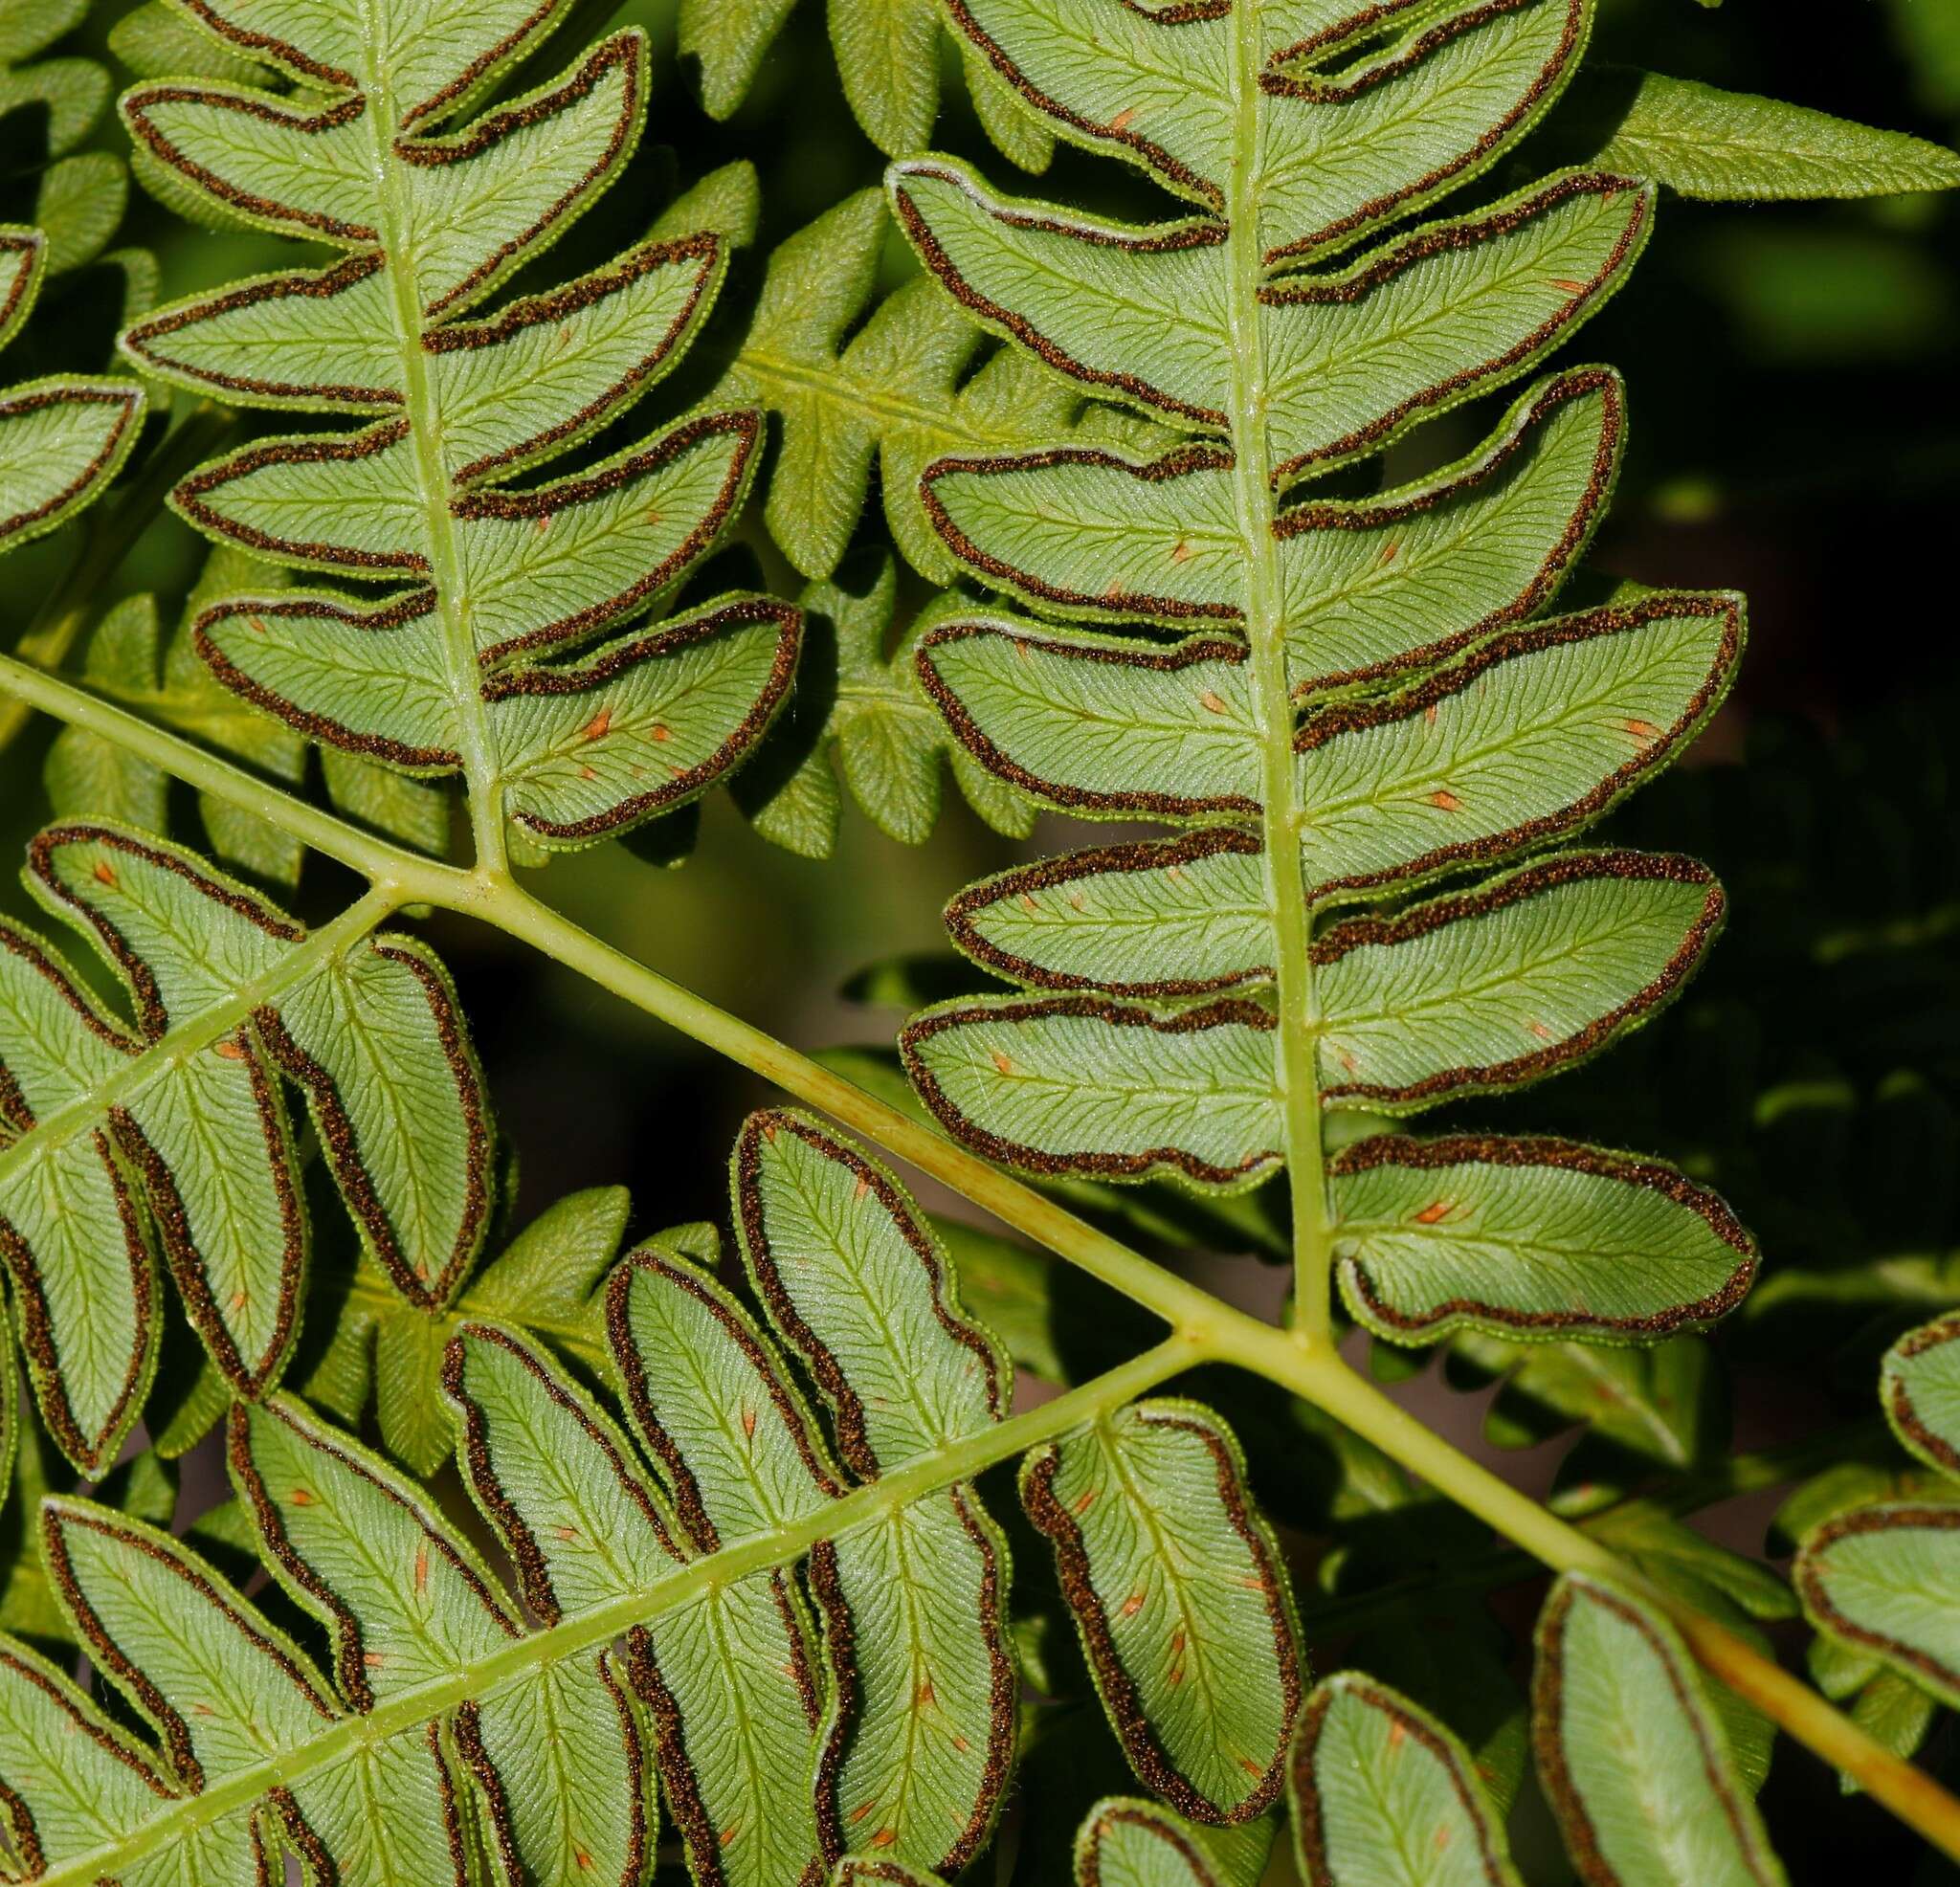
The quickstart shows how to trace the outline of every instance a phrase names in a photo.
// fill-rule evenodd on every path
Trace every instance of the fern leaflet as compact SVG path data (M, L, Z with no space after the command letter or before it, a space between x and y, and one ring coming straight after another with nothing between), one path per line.
M94 944L129 992L129 1020L102 1009L55 947L32 929L0 921L0 1249L13 1282L23 1347L48 1431L79 1472L100 1476L144 1408L162 1335L156 1259L160 1250L225 1388L258 1395L279 1378L299 1330L310 1235L281 1075L302 1089L329 1167L368 1249L406 1300L429 1308L448 1302L476 1256L488 1223L493 1139L483 1084L445 970L426 947L399 934L370 935L377 913L363 903L313 934L268 901L178 848L132 829L100 820L50 827L30 849L27 883L39 903Z
M514 1570L523 1617L485 1562L396 1469L285 1394L234 1406L230 1463L257 1554L298 1611L326 1631L331 1682L277 1622L180 1541L87 1499L44 1501L40 1533L53 1582L81 1644L156 1734L154 1746L129 1736L26 1645L0 1640L0 1767L16 1855L47 1881L250 1882L282 1851L347 1887L410 1880L640 1881L656 1837L648 1769L656 1769L697 1880L779 1887L858 1853L873 1878L956 1871L985 1842L1008 1781L1015 1734L1015 1664L1003 1630L1009 1572L1001 1538L964 1475L1044 1432L1068 1449L1083 1408L1110 1413L1165 1361L1121 1372L1004 1430L1010 1381L991 1337L962 1309L948 1255L885 1170L803 1116L766 1112L744 1127L730 1180L745 1265L771 1327L679 1251L648 1245L617 1265L604 1288L606 1379L619 1388L636 1441L545 1351L504 1323L464 1321L446 1343L441 1370L466 1482ZM1264 1529L1234 1474L1229 1513L1182 1514L1172 1488L1134 1490L1145 1525L1179 1524L1203 1554L1229 1557ZM1272 1623L1247 1630L1199 1584L1185 1596L1207 1644L1272 1657ZM1242 1674L1214 1730L1278 1705L1281 1744L1299 1692ZM791 1379L778 1342L797 1353L828 1408L827 1433ZM1283 1572L1269 1563L1260 1577L1276 1618L1291 1620ZM1235 1447L1210 1412L1180 1404L1176 1422ZM1232 1854L1263 1843L1255 1832L1220 1837ZM1116 1576L1092 1544L1089 1578Z
M468 16L434 4L391 10L382 33L351 1L290 19L291 38L263 31L226 1L197 9L214 33L327 92L317 109L216 81L137 86L122 102L138 144L234 220L327 241L347 253L334 267L270 276L167 307L125 332L123 347L146 370L248 405L365 415L362 428L262 439L206 466L179 485L172 502L200 530L279 563L397 587L371 608L329 588L236 595L209 606L193 631L198 651L223 685L317 740L417 774L464 773L481 858L502 858L506 813L526 855L589 842L685 803L746 756L788 694L799 640L796 612L763 596L728 595L654 632L629 631L570 661L548 661L668 598L739 507L753 468L760 421L751 411L706 411L568 477L511 489L511 477L560 456L622 413L670 368L714 298L725 254L712 233L646 242L588 277L472 320L467 312L553 240L609 187L637 142L645 113L646 44L636 32L602 41L555 82L444 133L564 11L508 3Z
M921 480L931 523L969 569L1046 617L1123 628L1110 634L968 610L925 637L918 670L957 739L990 770L1068 812L1170 823L1181 835L1073 854L971 888L947 913L956 943L1031 993L941 1004L903 1032L908 1072L941 1122L980 1151L1034 1171L1244 1187L1291 1165L1303 1319L1325 1325L1323 1254L1353 1316L1391 1341L1423 1341L1465 1325L1511 1336L1647 1341L1721 1317L1754 1277L1755 1247L1721 1202L1659 1165L1544 1140L1374 1138L1325 1147L1323 1110L1401 1114L1556 1072L1645 1020L1680 988L1722 921L1722 892L1692 860L1619 853L1568 853L1386 918L1332 913L1545 846L1585 825L1670 759L1722 699L1742 646L1736 598L1671 594L1541 620L1595 523L1617 468L1624 396L1609 369L1570 370L1526 392L1484 446L1437 476L1366 502L1298 496L1302 481L1382 450L1417 423L1527 371L1620 286L1652 224L1653 188L1605 171L1567 171L1459 219L1425 224L1337 267L1335 259L1493 163L1568 82L1591 27L1585 0L1531 0L1421 16L1255 4L1153 11L1104 5L1059 23L1024 0L959 0L962 29L1069 138L1128 158L1196 213L1144 227L999 198L965 166L934 156L892 166L892 202L921 258L961 304L1058 370L1192 435L1156 457L1074 445L940 459Z

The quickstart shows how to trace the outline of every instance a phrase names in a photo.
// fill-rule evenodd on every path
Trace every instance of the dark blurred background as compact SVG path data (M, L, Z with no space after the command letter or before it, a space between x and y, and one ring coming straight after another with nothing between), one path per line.
M1751 640L1739 689L1693 757L1615 820L1615 836L1707 856L1734 893L1734 918L1710 968L1677 1010L1602 1065L1505 1107L1506 1124L1562 1130L1678 1158L1726 1188L1766 1245L1765 1301L1720 1338L1737 1448L1776 1446L1869 1413L1875 1358L1891 1333L1959 1298L1960 1223L1960 855L1952 582L1932 567L1954 543L1960 451L1960 199L1737 207L1669 201L1634 280L1566 356L1615 361L1630 383L1632 433L1619 498L1581 580L1745 589ZM667 869L615 844L533 874L537 892L645 962L801 1048L889 1043L899 1011L845 1000L844 984L867 964L944 949L938 908L979 873L1074 842L1054 818L1019 847L982 828L949 786L930 842L901 847L847 807L835 857L814 863L765 844L724 794L710 799L693 855ZM440 918L427 928L455 969L521 1170L517 1221L575 1186L625 1181L635 1192L635 1231L725 1214L725 1151L760 1083L491 931ZM579 242L594 257L637 237L678 188L740 156L761 170L763 229L736 267L706 349L734 344L770 248L883 167L844 104L815 0L799 7L742 108L724 124L706 118L675 56L671 4L581 7L576 33L638 21L653 33L657 91L647 141ZM1604 0L1594 56L1791 100L1950 144L1960 132L1960 0L1846 0L1829 14L1751 1ZM1785 1744L1765 1800L1795 1881L1907 1881L1918 1862L1910 1839ZM136 190L117 240L156 253L165 298L291 262L294 246L266 236L197 233ZM4 374L103 364L119 306L114 272L97 264L59 281ZM972 157L1011 189L1135 211L1147 199L1116 166L1063 149L1046 180L1019 178L982 139L949 60L941 144ZM1542 1492L1570 1444L1488 1423L1489 1400L1432 1372L1407 1388L1428 1415ZM100 600L151 590L171 621L202 556L189 529L164 519L142 538ZM0 755L0 855L13 856L47 812L40 775L52 727L37 722ZM77 554L71 531L8 559L0 577L0 646L11 646ZM1494 419L1489 404L1451 414L1396 455L1392 481L1464 452ZM1243 1251L1180 1256L1214 1287L1277 1308L1281 1275ZM1772 1497L1715 1509L1703 1522L1742 1550L1760 1550ZM345 877L312 859L297 902L316 917L348 896ZM751 510L740 539L776 589L799 587ZM77 43L99 53L124 6L100 5ZM33 137L7 133L0 153L18 177L33 165ZM26 918L30 904L9 874L0 908ZM1488 192L1529 173L1532 143ZM1504 1602L1509 1623L1528 1617L1529 1586ZM927 593L908 577L901 618ZM683 397L662 390L642 425ZM894 244L889 286L911 268ZM118 148L112 120L90 142Z

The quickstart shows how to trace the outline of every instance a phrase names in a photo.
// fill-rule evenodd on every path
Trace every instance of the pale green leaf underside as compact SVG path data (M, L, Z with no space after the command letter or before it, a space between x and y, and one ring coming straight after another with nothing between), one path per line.
M1603 1887L1784 1887L1784 1870L1770 1847L1752 1800L1732 1767L1728 1745L1684 1647L1662 1616L1630 1595L1588 1578L1569 1574L1555 1587L1539 1620L1533 1698L1533 1733L1539 1771L1570 1853Z
M1881 1399L1890 1424L1903 1443L1930 1466L1951 1476L1960 1476L1960 1318L1945 1317L1905 1334L1887 1351L1882 1369Z
M1306 1887L1520 1887L1511 1863L1502 1819L1486 1795L1468 1752L1448 1728L1401 1695L1359 1673L1343 1673L1324 1681L1307 1699L1291 1757L1288 1783L1296 1851Z
M1185 1010L1161 1011L1089 995L947 1003L914 1016L901 1037L906 1070L928 1108L961 1137L991 1157L1030 1170L1132 1180L1170 1174L1206 1188L1232 1188L1268 1177L1281 1160L1281 1100L1275 1065L1272 1013L1254 1003L1230 999Z
M151 1249L159 1248L215 1365L238 1388L255 1393L278 1378L297 1332L308 1237L280 1073L304 1089L328 1163L368 1249L409 1302L444 1302L475 1256L488 1217L490 1141L486 1098L445 970L419 943L393 935L316 942L282 913L178 849L126 828L100 822L49 828L31 849L28 885L46 908L88 936L124 981L133 1002L133 1026L96 1009L71 968L32 931L0 928L0 1219L29 1359L51 1432L79 1468L99 1468L141 1411L160 1336ZM171 1030L205 1028L199 1046L151 1053Z
M964 1312L953 1295L949 1255L892 1175L803 1114L772 1111L749 1117L736 1146L733 1184L744 1253L751 1280L831 1406L845 1460L858 1474L875 1477L881 1462L909 1459L982 1428L1005 1414L1011 1384L992 1336Z
M1811 1622L1841 1642L1882 1660L1950 1705L1960 1705L1960 1507L1903 1501L1857 1507L1827 1521L1804 1539L1792 1575Z
M1284 1754L1303 1698L1302 1660L1289 1584L1273 1540L1250 1505L1237 1441L1214 1413L1194 1403L1162 1400L1140 1404L1030 1454L1021 1474L1022 1498L1030 1517L1055 1545L1061 1584L1106 1709L1137 1775L1188 1817L1213 1824L1248 1822L1273 1805L1281 1786Z
M1724 914L1724 897L1704 869L1687 860L1625 853L1571 854L1388 920L1355 919L1328 929L1316 944L1316 1047L1324 1099L1392 1109L1419 1107L1464 1090L1508 1086L1570 1064L1652 1012L1692 969ZM1018 869L968 889L947 912L953 939L988 969L1041 988L1097 988L1118 996L1183 996L1269 981L1276 945L1262 858L1249 837L1213 831L1189 839L1117 846Z
M1457 1138L1421 1142L1390 1136L1353 1143L1332 1161L1333 1242L1340 1288L1354 1317L1393 1343L1424 1343L1462 1326L1527 1340L1576 1335L1593 1342L1647 1342L1715 1321L1745 1296L1758 1266L1754 1245L1720 1200L1666 1166L1555 1141Z
M102 615L87 644L82 672L94 686L116 701L212 744L286 783L304 779L307 744L297 730L258 711L216 679L209 643L200 637L200 624L221 625L230 610L243 616L313 610L323 624L345 610L344 600L287 593L280 570L230 547L212 550L169 636L166 637L155 600L147 593L126 598ZM101 736L68 726L57 735L42 776L56 817L110 817L145 830L162 831L167 821L167 779L159 768ZM342 812L427 853L447 849L450 800L443 785L413 778L363 754L329 745L320 751L328 796ZM201 794L198 810L207 835L220 861L272 883L296 884L303 854L299 842L259 816L211 794ZM260 587L261 596L213 610L207 606L251 584ZM431 682L427 668L420 677L383 675L387 690ZM351 670L373 652L357 641L339 655ZM427 651L428 665L439 668L439 654Z
M839 1539L814 1578L819 1605L830 1618L840 1600L852 1623L848 1637L833 1629L828 1643L839 1682L816 1799L829 1842L952 1871L978 1849L999 1801L1013 1675L1004 1621L1005 1543L970 1489L957 1488ZM745 1259L759 1295L831 1407L840 1456L861 1479L985 1427L1006 1413L1010 1379L992 1338L960 1309L947 1252L890 1173L807 1116L776 1110L750 1117L737 1143L731 1181Z
M1097 1804L1085 1818L1076 1837L1074 1869L1077 1887L1252 1887L1262 1876L1275 1832L1270 1817L1227 1828L1194 1826L1156 1803L1135 1798L1110 1797Z

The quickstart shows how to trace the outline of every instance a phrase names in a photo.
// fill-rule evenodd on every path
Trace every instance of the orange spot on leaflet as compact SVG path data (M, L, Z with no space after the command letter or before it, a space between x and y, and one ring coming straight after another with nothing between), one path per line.
M533 529L535 534L541 536L546 534L551 526L552 519L552 513L541 513L534 522Z
M192 1706L194 1714L207 1719L216 1718L217 1712L211 1706L202 1702L195 1702Z
M936 1693L929 1676L920 1684L915 1695L915 1707L924 1709L936 1701Z
M778 1129L774 1121L766 1121L764 1128L765 1139L772 1144L778 1137Z
M968 1752L971 1747L969 1741L963 1734L955 1733L952 1739L952 1745L956 1751L963 1754Z
M429 1572L429 1554L426 1543L418 1546L414 1563L414 1588L418 1594L426 1590Z
M1540 1040L1549 1042L1555 1039L1555 1032L1543 1022L1535 1018L1530 1021L1528 1026L1531 1033Z
M311 1491L303 1487L295 1487L291 1491L288 1498L292 1505L303 1508L316 1504L316 1497Z
M563 1542L570 1542L579 1538L578 1529L568 1524L559 1524L552 1529L554 1536Z
M1078 891L1073 891L1069 894L1068 900L1072 907L1080 912L1085 910L1085 904L1081 893Z
M1109 122L1108 129L1112 132L1123 132L1134 119L1135 111L1133 107L1125 107Z
M1549 278L1551 285L1569 294L1576 295L1588 292L1589 284L1575 279L1564 278Z
M612 721L612 710L610 706L602 706L580 731L582 740L590 741L597 740L606 734L610 728Z
M1380 554L1379 565L1385 566L1393 562L1399 551L1399 541L1391 539Z
M266 623L262 617L256 614L247 617L247 627L255 634L262 637L268 633Z
M574 1845L574 1853L575 1862L581 1871L590 1871L594 1865L591 1855L582 1848Z
M1424 709L1424 721L1426 725L1433 726L1436 722L1437 716L1437 706L1433 702Z
M1226 712L1226 703L1215 692L1206 689L1199 697L1201 704L1209 711L1218 715Z
M889 1827L880 1829L870 1839L867 1846L874 1850L886 1848L894 1845L898 1837L896 1829Z
M580 777L587 781L593 781L597 779L598 775L595 769L589 766L582 766L579 770Z
M364 1653L363 1657L364 1666L370 1669L380 1669L387 1663L385 1654L369 1651Z
M998 1073L1003 1076L1011 1076L1013 1071L1013 1062L1003 1051L996 1049L991 1052L991 1057Z
M746 1438L752 1438L755 1431L757 1416L752 1409L744 1409L741 1417L742 1425Z
M1018 900L1025 909L1032 913L1038 912L1039 907L1036 901L1030 893L1024 891L1019 897Z
M1433 1838L1433 1846L1437 1853L1440 1853L1447 1849L1454 1834L1448 1824L1438 1824Z
M1443 1220L1449 1213L1452 1209L1451 1202L1440 1198L1431 1203L1415 1215L1414 1222L1425 1226L1434 1225Z
M104 861L98 861L93 868L92 875L98 882L110 887L116 886L118 882L114 870Z
M1145 1595L1140 1591L1134 1591L1125 1598L1121 1608L1121 1612L1125 1617L1133 1616L1145 1605Z
M655 723L648 729L648 738L657 743L666 743L672 739L671 729L662 723Z
M1256 1778L1261 1778L1264 1773L1259 1765L1248 1757L1241 1756L1237 1760L1240 1767L1250 1775Z
M1407 1733L1406 1725L1399 1720L1392 1720L1389 1731L1388 1745L1392 1751L1398 1749L1406 1739Z
M1166 868L1166 876L1170 881L1180 883L1185 880L1185 875L1180 867L1174 864Z
M244 1061L247 1057L247 1052L241 1043L234 1038L227 1037L212 1044L212 1052L222 1058L234 1061Z
M645 523L650 526L658 526L662 521L662 514L657 509L649 509L645 516Z
M670 764L669 768L670 775L676 779L683 779L687 777L689 769L679 766Z
M875 1802L868 1802L852 1811L848 1818L853 1825L860 1823L872 1813L877 1806Z
M740 1831L740 1824L731 1824L718 1834L718 1844L726 1847L734 1841Z
M557 344L562 347L570 344L574 335L574 329L571 323L566 322L559 326L556 337Z
M870 1179L866 1176L860 1174L854 1188L854 1200L860 1200L870 1191Z
M1088 1489L1083 1492L1073 1504L1072 1511L1075 1516L1079 1517L1086 1513L1097 1498L1096 1490Z
M1438 789L1426 796L1428 803L1441 810L1453 812L1462 809L1462 801L1446 789Z
M1175 564L1181 564L1191 559L1193 554L1188 544L1180 539L1174 545L1170 553L1170 560Z
M1114 580L1106 587L1102 598L1106 601L1113 601L1123 595L1123 585L1121 580Z
M1629 718L1624 724L1627 732L1643 744L1651 744L1661 738L1661 729L1650 722L1637 718Z

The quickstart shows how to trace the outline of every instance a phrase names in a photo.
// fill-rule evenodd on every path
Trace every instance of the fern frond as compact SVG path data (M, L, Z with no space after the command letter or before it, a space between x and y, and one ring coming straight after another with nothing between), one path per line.
M156 1365L162 1316L156 1266L159 1251L213 1364L235 1393L260 1394L280 1377L299 1329L309 1237L281 1075L302 1089L325 1159L367 1248L408 1301L436 1307L452 1297L483 1239L491 1196L492 1134L482 1082L445 969L422 944L397 934L376 936L363 905L316 933L177 846L99 819L48 828L30 848L27 887L43 908L87 937L127 990L128 1017L104 1010L52 944L26 927L0 923L0 1249L13 1282L22 1345L49 1432L78 1471L100 1475L141 1412Z
M892 203L920 257L959 304L1057 370L1188 435L1153 456L1069 446L947 456L921 479L929 522L971 573L1066 627L967 609L924 640L918 671L956 739L989 770L1067 812L1176 825L1182 835L1080 852L972 887L947 912L960 947L1032 993L949 1002L916 1016L902 1037L909 1075L941 1122L973 1147L1033 1171L1242 1187L1293 1165L1302 1291L1319 1296L1327 1263L1353 1316L1392 1342L1471 1327L1512 1338L1649 1342L1725 1315L1754 1278L1755 1246L1721 1202L1660 1165L1545 1139L1324 1140L1323 1112L1413 1113L1463 1094L1507 1090L1579 1062L1651 1017L1690 974L1722 921L1721 888L1690 859L1570 851L1417 907L1337 920L1338 906L1405 898L1424 881L1539 852L1596 819L1693 739L1727 689L1744 637L1737 598L1670 593L1543 620L1599 518L1618 466L1625 396L1609 368L1572 369L1533 386L1479 450L1418 483L1363 501L1295 495L1301 481L1383 451L1417 424L1526 374L1619 288L1651 229L1654 187L1602 170L1567 170L1474 211L1381 240L1384 231L1489 166L1536 122L1570 79L1591 27L1587 0L1411 12L1236 5L1155 11L1104 3L1058 24L1026 0L960 0L962 27L1070 139L1133 162L1197 213L1140 226L998 196L964 165L931 156L891 166Z
M760 417L746 411L702 411L645 442L546 483L512 484L614 422L674 366L712 300L724 266L724 246L711 233L644 243L565 287L473 312L602 195L636 145L645 113L646 44L632 31L599 43L554 82L447 131L564 11L509 3L468 18L434 4L392 9L385 35L338 6L267 29L226 1L197 9L200 21L231 45L325 90L302 103L215 80L137 86L122 103L138 144L233 221L320 239L347 252L332 268L272 275L174 304L125 331L122 346L145 371L244 404L363 416L360 428L262 439L206 466L179 485L172 502L201 531L280 564L398 587L374 606L326 588L231 596L205 609L192 631L197 651L225 688L319 742L417 774L465 774L480 847L501 857L504 817L531 853L585 844L685 803L745 758L789 693L800 630L795 611L761 596L725 596L658 629L621 633L568 662L551 660L657 608L702 560L742 501L756 457Z
M1010 1576L1004 1543L966 1476L999 1456L1012 1380L990 1334L964 1310L949 1256L886 1170L805 1116L769 1111L746 1123L730 1186L745 1267L768 1323L701 1266L658 1245L633 1252L604 1286L602 1380L621 1393L632 1434L544 1348L504 1323L469 1317L446 1339L441 1371L465 1482L514 1573L518 1605L461 1534L395 1468L285 1393L233 1408L229 1462L257 1557L330 1644L332 1678L186 1543L88 1499L44 1500L39 1530L54 1588L91 1658L156 1736L130 1737L53 1666L14 1640L0 1640L0 1771L15 1850L38 1878L249 1883L288 1852L311 1874L361 1887L401 1881L642 1882L657 1840L648 1769L656 1770L697 1881L743 1887L822 1881L849 1854L842 1878L904 1879L956 1872L987 1839L1013 1762L1017 1677L1004 1624ZM1271 1562L1252 1625L1199 1581L1181 1594L1193 1660L1234 1644L1253 1659L1214 1705L1213 1734L1232 1747L1234 1717L1279 1706L1281 1744L1299 1694L1270 1687L1275 1616L1291 1617L1282 1570ZM1189 1514L1149 1477L1125 1497L1147 1529L1175 1521L1205 1560L1267 1537L1239 1482L1217 1513ZM1014 1426L1078 1447L1075 1406ZM1271 1826L1220 1834L1220 1854L1262 1854ZM778 1343L793 1351L821 1393L828 1424L806 1404ZM1178 1428L1232 1447L1210 1412L1179 1404ZM1203 1714L1190 1692L1177 1702L1184 1739L1203 1734ZM1089 1580L1125 1576L1090 1542ZM1125 1390L1114 1383L1089 1399L1113 1416ZM1172 1707L1149 1687L1140 1722Z
M934 582L950 582L959 567L919 509L919 477L942 455L1000 452L1035 433L1148 453L1175 436L1143 419L1085 400L1080 388L1024 353L1002 349L970 373L986 335L924 279L909 282L871 308L891 221L880 192L868 189L846 198L773 251L747 335L714 397L763 404L779 416L784 447L771 474L765 515L772 539L805 576L832 577L857 525L877 466L886 525L905 560Z

